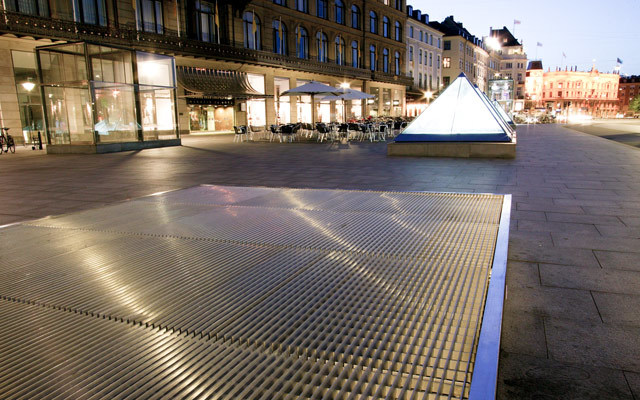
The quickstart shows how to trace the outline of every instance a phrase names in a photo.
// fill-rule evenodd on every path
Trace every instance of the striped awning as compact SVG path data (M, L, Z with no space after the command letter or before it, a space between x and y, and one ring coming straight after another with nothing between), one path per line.
M183 97L190 98L231 99L239 99L273 97L261 93L252 87L245 72L217 70L203 68L180 66L176 66L178 83L184 89L186 93Z

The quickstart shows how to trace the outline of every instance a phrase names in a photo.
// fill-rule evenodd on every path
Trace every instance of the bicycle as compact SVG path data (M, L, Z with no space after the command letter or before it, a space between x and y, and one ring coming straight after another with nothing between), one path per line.
M11 153L15 153L15 149L16 149L14 140L12 136L8 134L9 128L3 127L5 128L2 128L4 132L0 135L0 154L4 153L8 153L10 151Z

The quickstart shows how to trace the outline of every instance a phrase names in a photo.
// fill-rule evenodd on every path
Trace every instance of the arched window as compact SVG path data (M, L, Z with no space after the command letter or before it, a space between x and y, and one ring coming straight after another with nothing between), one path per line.
M382 32L384 37L389 38L390 36L390 22L388 17L384 16L383 17L383 32Z
M396 21L395 24L395 40L399 42L402 42L402 27L399 21Z
M328 40L327 35L320 31L316 35L317 60L321 62L327 62L328 58Z
M274 53L278 54L287 55L287 30L286 25L279 20L274 20L272 24L273 32L273 49Z
M370 32L373 33L378 33L377 24L378 26L378 20L377 15L374 11L370 11Z
M383 51L383 61L382 59L383 65L383 72L388 73L389 73L389 50L386 48L384 48Z
M375 71L376 69L376 46L372 44L371 46L370 44L370 69L371 71Z
M301 12L308 13L308 0L295 0L296 6L296 10Z
M316 11L317 17L323 18L326 19L328 18L328 0L316 0Z
M260 18L252 12L246 11L243 16L244 44L245 48L257 50L261 49L260 31L261 33Z
M340 65L345 65L345 52L346 54L345 41L340 37L342 36L337 36L335 40L335 59L337 64Z
M335 0L335 22L340 24L344 24L345 22L345 9L344 4L342 0Z
M351 46L352 53L351 57L352 61L351 65L355 68L359 68L360 62L360 54L359 45L357 41L352 41Z
M395 64L395 72L394 70L395 75L400 75L400 54L397 50L394 55L395 59L394 66Z
M307 59L309 52L309 40L307 32L303 27L300 26L296 28L296 54L298 58Z
M352 5L351 10L351 27L357 29L361 29L361 25L360 20L361 22L360 10L357 5Z

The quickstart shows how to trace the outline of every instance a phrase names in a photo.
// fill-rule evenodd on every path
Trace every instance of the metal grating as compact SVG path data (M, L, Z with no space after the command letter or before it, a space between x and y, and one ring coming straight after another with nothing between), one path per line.
M502 207L502 195L406 193L203 186L54 218L50 218L0 229L0 359L0 397L5 398L369 398L444 397L467 398Z

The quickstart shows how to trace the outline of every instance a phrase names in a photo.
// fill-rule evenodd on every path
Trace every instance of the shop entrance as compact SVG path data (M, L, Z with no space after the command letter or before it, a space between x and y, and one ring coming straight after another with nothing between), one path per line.
M234 110L231 105L191 104L189 106L190 126L189 124L191 134L226 133L233 132L234 120Z

